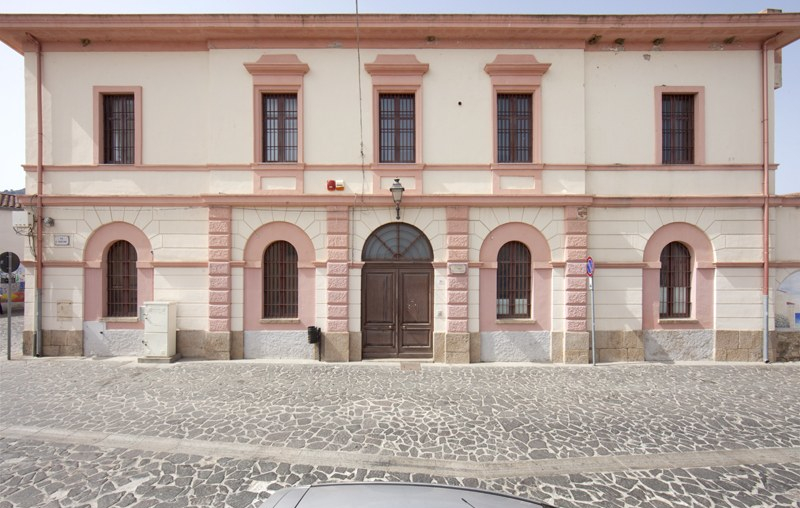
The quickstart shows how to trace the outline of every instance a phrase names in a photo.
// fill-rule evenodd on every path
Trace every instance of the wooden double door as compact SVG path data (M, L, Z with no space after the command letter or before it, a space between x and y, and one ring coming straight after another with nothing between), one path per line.
M365 263L362 273L362 357L366 359L375 358L431 358L433 353L432 341L433 337L433 269L431 263Z

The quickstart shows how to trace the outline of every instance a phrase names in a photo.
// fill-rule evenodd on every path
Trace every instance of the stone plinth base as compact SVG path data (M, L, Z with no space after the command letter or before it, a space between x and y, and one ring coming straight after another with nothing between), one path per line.
M42 330L42 356L48 357L71 356L83 356L83 332L80 330ZM34 345L35 331L23 331L23 356L33 356L34 352Z
M152 356L142 357L138 358L137 363L156 364L173 363L180 359L181 355L176 353L175 355L169 356Z
M592 358L591 349L591 336L590 332L565 332L563 344L563 360L565 364L586 364L591 363Z
M449 364L470 364L470 349L471 337L469 333L446 333L444 339L444 363Z
M640 330L619 330L615 331L596 331L595 336L596 358L598 363L629 362L640 362L645 360L643 332Z
M779 362L800 361L800 331L795 330L793 331L775 331L770 334L770 360Z
M346 332L325 332L323 336L321 344L321 360L328 362L348 362L350 359L350 333Z
M719 361L754 362L763 361L763 332L759 330L716 330L715 334L714 349L714 360ZM770 356L774 358L774 351L770 351Z

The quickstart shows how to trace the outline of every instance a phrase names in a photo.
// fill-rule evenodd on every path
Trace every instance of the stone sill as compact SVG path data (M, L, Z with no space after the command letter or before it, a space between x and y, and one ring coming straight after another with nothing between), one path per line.
M690 318L684 319L659 319L657 323L663 325L674 324L699 324L699 320Z
M101 322L110 323L137 323L140 321L138 317L104 317L100 319Z
M538 322L534 319L500 319L496 320L496 325L534 325Z
M300 319L296 318L284 318L282 319L260 319L260 324L268 325L273 324L299 324L301 323Z

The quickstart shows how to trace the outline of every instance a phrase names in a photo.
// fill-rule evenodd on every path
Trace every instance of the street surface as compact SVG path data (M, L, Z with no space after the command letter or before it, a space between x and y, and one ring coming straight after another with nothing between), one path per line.
M219 362L185 361L170 365L137 364L135 359L47 359L0 360L0 508L79 506L181 507L194 506L255 507L282 486L349 480L385 480L447 483L507 492L565 507L596 506L800 506L800 364L618 364L597 366L483 365L451 367L422 363L372 363L340 364L252 361Z

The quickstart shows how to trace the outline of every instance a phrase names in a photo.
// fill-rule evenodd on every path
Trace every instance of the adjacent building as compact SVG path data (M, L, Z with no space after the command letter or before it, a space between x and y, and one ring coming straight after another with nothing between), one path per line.
M148 302L175 302L178 354L206 359L291 358L349 361L377 358L415 358L450 363L512 361L569 363L627 361L746 360L800 359L798 330L775 330L775 293L782 282L800 270L800 196L774 196L773 99L781 78L780 49L800 38L800 14L770 12L744 15L559 16L518 15L0 15L0 39L25 57L27 129L27 201L36 249L27 251L26 355L150 355L142 308Z

